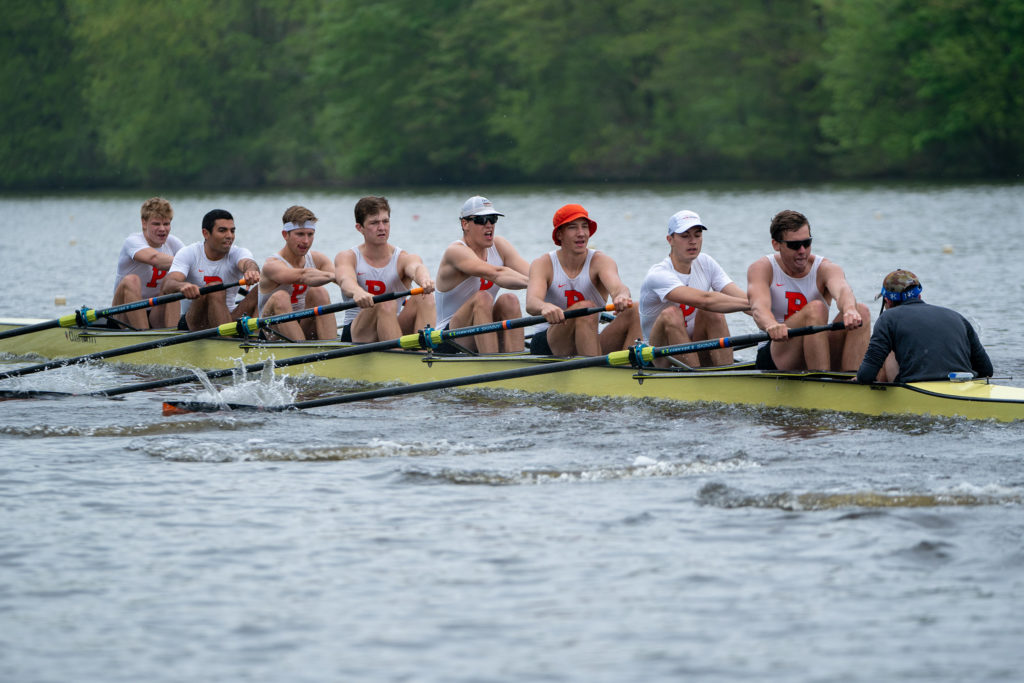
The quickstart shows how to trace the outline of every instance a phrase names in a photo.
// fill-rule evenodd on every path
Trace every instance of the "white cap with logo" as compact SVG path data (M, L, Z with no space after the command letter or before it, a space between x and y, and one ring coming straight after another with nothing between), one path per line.
M682 210L673 215L669 220L668 225L668 234L681 233L695 227L699 227L705 230L708 228L702 223L698 214L689 210Z
M475 216L483 216L492 215L503 216L505 215L495 210L490 200L481 196L474 196L466 200L461 210L460 218L465 218Z

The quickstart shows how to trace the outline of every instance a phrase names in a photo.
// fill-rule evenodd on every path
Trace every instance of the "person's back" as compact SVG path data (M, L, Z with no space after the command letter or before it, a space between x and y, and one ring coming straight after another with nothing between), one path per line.
M884 311L877 321L857 377L857 382L868 383L875 380L879 370L885 365L885 376L892 381L910 382L946 379L951 372L969 372L982 377L993 375L992 364L974 329L964 316L950 309L926 303L920 298L921 284L911 272L899 270L887 276L880 296L885 296ZM893 367L887 359L891 353L897 367Z

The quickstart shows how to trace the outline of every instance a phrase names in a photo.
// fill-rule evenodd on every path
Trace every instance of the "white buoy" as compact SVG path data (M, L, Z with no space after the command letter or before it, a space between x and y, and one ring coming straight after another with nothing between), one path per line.
M942 252L945 254L952 254L954 251L953 246L949 244L945 244L942 248Z

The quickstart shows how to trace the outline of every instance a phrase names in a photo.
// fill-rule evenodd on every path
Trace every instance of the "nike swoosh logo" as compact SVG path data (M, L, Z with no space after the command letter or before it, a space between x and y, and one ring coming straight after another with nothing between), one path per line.
M564 284L560 284L556 286L559 288L564 288L565 286Z
M785 285L782 283L775 283L777 287L782 287Z

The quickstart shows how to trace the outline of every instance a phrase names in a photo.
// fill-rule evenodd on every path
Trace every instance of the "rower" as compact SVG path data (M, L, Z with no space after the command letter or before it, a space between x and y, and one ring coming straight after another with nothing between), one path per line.
M484 324L521 316L521 305L517 296L509 292L499 294L499 288L521 290L527 288L529 264L507 239L495 235L498 218L505 215L495 210L490 200L481 196L473 196L463 204L459 218L463 237L449 245L443 253L438 271L437 294L438 328L445 329ZM518 328L494 333L481 334L459 342L470 350L482 353L517 352L524 350L524 332Z
M749 312L750 308L746 293L731 279L714 258L702 252L703 234L707 229L696 212L683 209L669 218L667 240L670 247L669 256L649 269L641 286L639 312L644 339L654 346L678 345L703 340L730 336L730 330L724 314L738 311ZM726 365L733 362L733 348L725 348L674 357L688 366ZM670 364L668 358L655 360L657 366L666 367Z
M318 219L310 209L300 206L291 206L282 215L282 236L285 241L284 248L266 258L259 283L258 308L263 318L330 304L330 295L325 286L334 281L335 271L330 259L323 253L312 249ZM324 340L337 338L337 328L334 313L283 323L272 328L284 338L297 341L312 339Z
M118 258L116 277L112 307L155 297L160 293L162 281L172 264L175 255L185 244L177 237L170 234L173 210L169 202L161 197L154 197L145 201L141 207L141 232L129 235L123 243ZM180 314L180 303L173 302L168 304L123 313L111 317L136 329L175 327Z
M883 297L882 312L876 323L864 358L857 373L856 382L863 383L878 381L907 382L942 380L963 372L968 377L992 377L993 366L973 327L961 314L949 309L925 303L921 298L922 287L917 277L910 271L900 269L887 274L876 298Z
M567 204L556 211L553 217L552 239L559 248L535 259L530 265L526 304L528 313L544 316L550 326L535 332L530 343L531 354L568 356L572 355L597 356L629 348L640 335L639 317L631 299L628 287L621 281L615 261L603 252L589 248L589 242L598 225L580 204ZM567 319L563 312L568 309L590 308L604 304L610 298L618 315L602 330L598 332L599 314Z
M255 316L258 290L254 285L260 280L260 271L249 250L234 245L236 228L232 215L224 209L215 209L208 212L202 219L203 240L186 246L177 253L163 284L163 294L181 292L189 301L187 310L178 323L179 329L198 330L208 329L237 320L243 316ZM242 301L235 305L238 287L231 287L221 292L199 295L200 287L216 283L236 281L243 277L251 289Z
M419 256L389 244L391 226L389 201L383 196L368 196L359 199L354 208L355 228L363 237L362 244L338 253L333 264L344 302L355 302L359 308L348 309L343 320L342 340L363 343L395 338L434 325L436 314L433 294L434 284L429 271ZM394 300L375 304L373 297L381 294L410 290L412 282L424 289L423 293L407 297L404 302Z
M772 245L776 253L761 257L748 268L748 295L754 322L769 335L770 341L758 348L756 367L763 370L857 370L868 344L870 314L864 304L858 303L841 267L828 259L811 253L811 230L807 218L797 211L785 210L773 216L770 227ZM840 310L834 321L844 322L845 329L793 339L788 338L788 328L826 324L833 300Z

